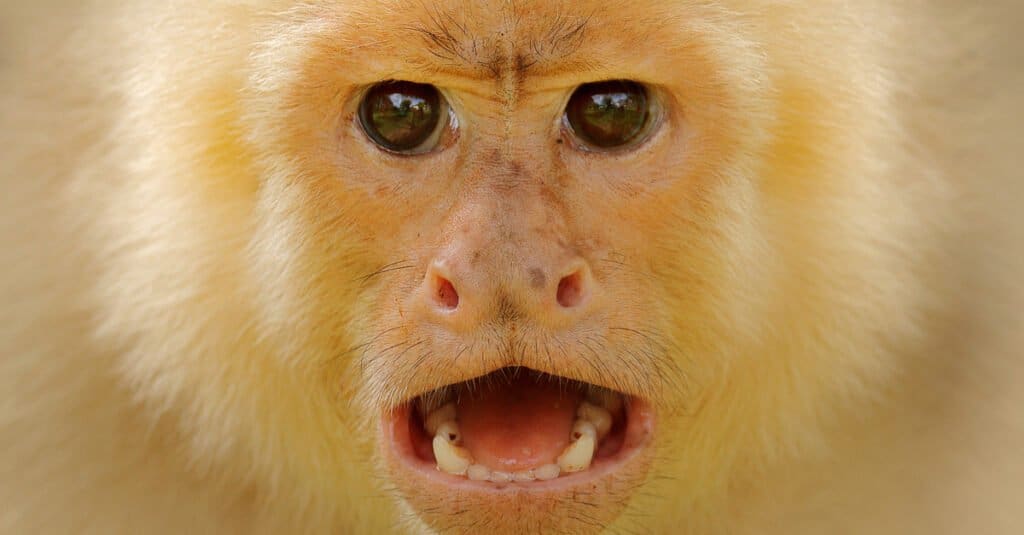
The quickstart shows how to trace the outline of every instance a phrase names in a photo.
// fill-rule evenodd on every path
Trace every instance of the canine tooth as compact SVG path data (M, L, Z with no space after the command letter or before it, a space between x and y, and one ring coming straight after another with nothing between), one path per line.
M449 402L427 415L424 421L424 428L430 436L436 435L439 426L445 422L454 421L456 416L456 408L454 403Z
M441 437L446 441L453 444L458 444L461 440L461 436L458 425L453 421L445 421L438 426L434 435L435 437Z
M515 481L532 481L536 479L535 471L531 469L527 470L513 473L511 478Z
M537 480L545 481L555 479L560 475L561 469L558 464L548 464L535 469L533 471Z
M622 407L623 403L622 396L603 387L591 386L588 391L587 397L587 401L597 406L602 407L613 414L618 412Z
M598 441L602 439L607 435L611 428L612 424L612 415L608 410L600 406L592 404L588 402L582 402L577 410L578 417L593 424L596 429Z
M466 474L469 479L475 481L485 481L490 479L491 475L490 470L485 466L478 464L474 464L469 466Z
M511 481L512 477L512 473L497 471L493 471L490 475L490 481L497 483L505 483Z
M458 475L465 475L469 467L473 462L472 455L464 448L458 447L441 435L436 435L433 440L433 449L438 469L447 473Z
M566 473L578 472L589 468L594 452L596 440L596 431L591 423L578 420L573 433L575 440L565 448L557 461L562 471Z
M588 436L595 439L597 435L597 429L594 423L585 419L577 419L574 423L571 434L571 439L574 441L579 439L584 436Z

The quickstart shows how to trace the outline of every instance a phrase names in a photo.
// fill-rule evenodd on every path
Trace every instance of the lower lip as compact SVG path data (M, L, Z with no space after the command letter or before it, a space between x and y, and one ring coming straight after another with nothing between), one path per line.
M596 455L589 469L545 481L510 482L498 483L487 481L475 481L438 470L434 461L423 458L417 453L410 427L411 408L407 405L385 414L382 420L382 431L385 459L405 477L421 479L423 484L442 485L453 490L478 493L539 492L545 493L570 491L576 487L592 483L613 473L641 476L649 463L649 456L643 455L651 438L654 424L653 411L647 403L639 400L629 402L626 414L626 425L621 437L621 446L611 454Z

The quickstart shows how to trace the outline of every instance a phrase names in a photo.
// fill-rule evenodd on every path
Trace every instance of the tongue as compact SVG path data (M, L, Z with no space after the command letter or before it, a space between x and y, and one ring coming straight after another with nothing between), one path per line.
M560 387L556 382L525 374L519 377L499 384L484 385L471 392L467 390L460 393L457 404L458 420L464 446L470 451L476 462L494 470L513 472L534 468L553 463L569 443L569 437L575 417L575 411L583 397L576 389Z

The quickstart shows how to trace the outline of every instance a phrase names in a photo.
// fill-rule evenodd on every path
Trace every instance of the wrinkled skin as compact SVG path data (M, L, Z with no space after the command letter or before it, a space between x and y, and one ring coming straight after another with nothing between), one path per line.
M1024 10L1007 1L973 9L944 2L898 7L891 2L645 1L613 6L605 2L399 2L381 0L249 1L60 5L0 8L2 107L0 230L0 442L2 531L12 533L114 532L323 533L417 532L870 533L1017 533L1024 525L1015 501L1024 487L1020 336L1021 182L1013 160L1020 141L1021 59L1011 32ZM658 416L642 461L584 492L506 499L424 486L404 476L381 433L383 416L419 393L515 365L597 384L647 400ZM440 87L459 125L436 152L404 157L384 153L361 132L355 113L365 88L391 78ZM613 152L581 151L559 122L568 97L580 83L631 79L649 86L658 106L658 125L640 146ZM462 304L456 313L438 312L436 276L454 281ZM587 299L562 307L557 287L573 273Z

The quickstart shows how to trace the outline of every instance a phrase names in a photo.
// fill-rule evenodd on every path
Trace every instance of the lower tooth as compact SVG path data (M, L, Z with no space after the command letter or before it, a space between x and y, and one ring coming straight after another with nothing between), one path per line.
M485 466L477 464L469 466L466 474L469 479L475 481L485 481L490 479L490 470Z
M503 483L511 481L512 475L506 472L495 471L490 473L490 481L497 483Z
M460 442L461 436L458 425L453 421L447 421L440 424L435 431L434 436L437 437L441 437L451 443L456 444Z
M591 423L584 421L577 421L573 431L574 442L569 444L558 458L557 462L562 471L568 473L577 472L589 468L592 460L596 444L596 430Z
M438 469L447 473L458 475L465 475L472 462L472 457L466 449L455 445L446 438L448 437L440 435L434 437L432 445Z
M545 481L555 479L560 475L561 469L558 464L548 464L535 469L533 471L537 480Z
M532 481L536 479L536 476L533 469L520 472L516 472L512 474L513 481L521 481L523 482L528 481Z
M598 432L595 424L587 420L581 419L577 419L574 423L571 433L571 439L575 441L584 436L596 437Z

